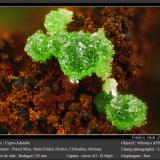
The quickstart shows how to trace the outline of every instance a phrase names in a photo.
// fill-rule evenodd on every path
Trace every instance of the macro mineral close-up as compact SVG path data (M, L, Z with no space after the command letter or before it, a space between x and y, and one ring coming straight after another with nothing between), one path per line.
M160 133L159 119L160 105L159 97L160 89L160 75L158 69L160 62L160 48L159 44L160 28L159 18L160 14L160 9L152 8L116 7L65 7L61 8L55 7L37 7L30 9L10 8L0 11L0 15L6 15L6 19L1 18L0 27L0 134L125 134ZM34 15L32 20L28 21Z

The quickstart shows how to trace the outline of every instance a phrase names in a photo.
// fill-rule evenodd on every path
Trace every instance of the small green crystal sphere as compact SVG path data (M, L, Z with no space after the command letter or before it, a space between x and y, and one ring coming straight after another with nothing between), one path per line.
M128 131L132 129L134 127L139 127L145 124L146 122L147 112L147 108L146 104L139 99L132 95L119 95L111 100L111 103L106 105L105 109L106 111L107 118L112 124L114 126L118 129L122 131Z
M53 54L52 55L52 50L50 49L51 47L49 45L49 39L47 35L43 34L44 33L40 30L36 31L38 32L35 32L32 36L28 37L26 47L25 45L25 50L29 56L31 56L34 61L43 62L47 61L46 60L51 58Z
M61 32L66 31L66 28L67 24L71 22L72 21L73 13L73 12L66 9L61 8L55 11L51 11L46 15L44 25L46 29L48 32L48 34L52 35L56 32Z

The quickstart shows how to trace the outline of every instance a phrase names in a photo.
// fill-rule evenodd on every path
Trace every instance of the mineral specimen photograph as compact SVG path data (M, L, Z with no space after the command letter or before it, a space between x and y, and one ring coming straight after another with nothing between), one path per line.
M0 134L55 134L59 135L84 134L156 134L160 133L160 96L160 47L159 43L160 39L160 9L152 7L12 7L0 7L0 109Z

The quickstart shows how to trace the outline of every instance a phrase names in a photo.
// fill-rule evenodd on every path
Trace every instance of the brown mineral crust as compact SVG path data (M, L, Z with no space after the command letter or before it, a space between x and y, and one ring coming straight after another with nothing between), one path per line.
M101 88L102 84L101 78L96 77L96 75L91 76L93 77L87 77L80 81L79 86L80 90L81 88L80 92L83 93L83 90L89 94L93 94L93 95L99 92L100 90L101 92Z
M118 86L120 91L123 92L127 92L132 84L136 81L139 77L141 73L139 70L138 65L140 68L142 64L141 61L142 61L141 57L135 58L136 52L135 54L134 49L137 45L136 42L133 42L132 37L132 28L134 24L132 19L133 19L137 11L135 8L129 8L131 9L125 8L118 8L116 13L116 8L110 10L106 8L103 13L105 16L103 20L104 25L103 25L106 31L106 33L112 40L115 46L115 51L116 53L114 57L113 66L113 75L116 79L118 82ZM136 60L139 59L139 61Z
M49 60L43 64L35 62L24 52L24 47L25 41L22 35L11 35L6 33L0 41L0 115L0 124L8 128L9 133L24 134L29 134L27 133L36 134L42 133L51 134L97 134L118 133L106 119L105 115L97 112L96 108L93 103L94 95L101 90L102 82L100 78L97 78L94 74L93 76L84 78L79 84L72 84L66 76L62 72L56 59ZM129 90L129 87L135 79L135 77L139 77L139 68L141 65L137 67L137 61L135 57L134 48L137 44L133 45L131 33L133 24L132 19L137 10L136 9L118 8L101 8L99 9L92 9L87 11L87 15L83 9L76 10L74 17L75 21L68 25L68 31L83 30L93 33L100 27L104 27L107 36L111 39L114 44L116 54L114 58L113 69L113 75L119 83L119 90L125 92ZM143 133L142 129L137 129L130 132L131 133ZM141 59L139 63L141 64Z

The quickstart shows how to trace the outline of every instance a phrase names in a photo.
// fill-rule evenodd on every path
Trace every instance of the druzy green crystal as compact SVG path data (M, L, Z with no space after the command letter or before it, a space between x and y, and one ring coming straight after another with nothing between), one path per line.
M46 29L48 32L48 34L52 34L51 35L55 33L56 32L61 32L66 31L67 26L66 25L72 21L73 13L73 12L66 9L58 9L58 11L51 11L46 15L44 25Z
M54 56L57 57L60 64L62 70L63 70L64 74L70 77L70 79L77 79L79 80L87 76L89 76L93 73L95 73L99 76L103 76L106 72L111 72L111 64L113 52L112 47L113 47L111 43L108 39L106 39L104 35L104 32L101 28L97 33L89 34L90 33L78 32L71 32L69 33L67 32L63 34L63 39L59 39L59 46L61 46L60 51L54 52L53 53ZM99 66L100 64L101 68Z
M33 60L35 61L44 62L48 59L51 58L52 54L52 50L50 50L49 41L49 39L47 35L43 34L43 32L39 30L27 39L27 43L25 47L25 51L27 51L27 54L32 57Z
M106 104L105 108L106 112L107 118L112 124L114 126L118 129L124 131L128 131L132 129L134 127L139 127L145 124L146 123L147 107L145 103L139 99L132 95L119 95L111 100L110 104Z
M46 35L39 31L34 34L28 38L25 50L29 56L31 56L34 61L44 62L52 56L52 55L56 57L60 65L63 72L67 76L72 80L80 80L87 76L91 76L95 72L99 77L103 77L107 73L111 73L111 66L112 58L114 53L113 46L112 42L105 37L104 29L98 29L98 31L92 34L83 32L82 31L76 32L67 32L66 27L67 24L72 21L73 12L65 9L60 9L57 11L52 11L46 16L45 23L45 28L48 30Z

